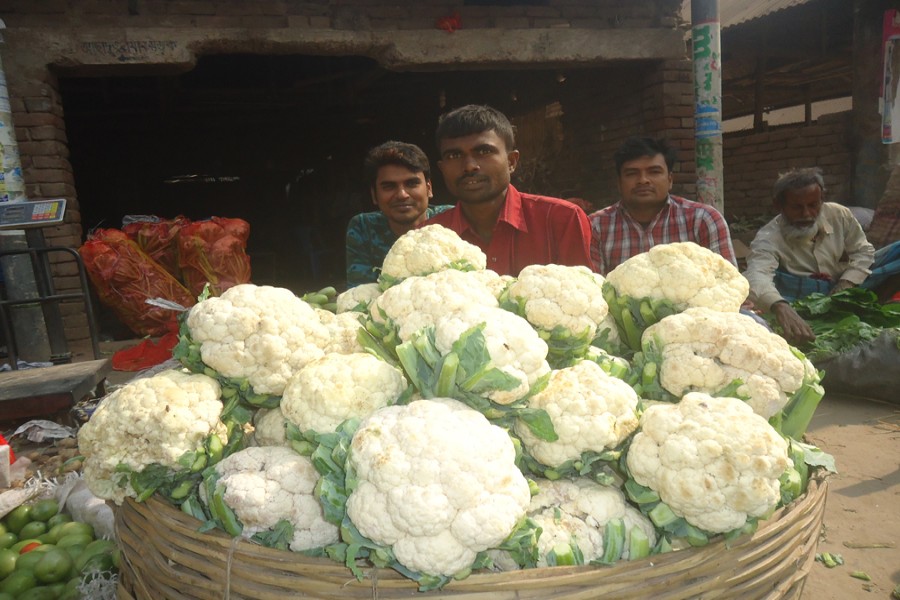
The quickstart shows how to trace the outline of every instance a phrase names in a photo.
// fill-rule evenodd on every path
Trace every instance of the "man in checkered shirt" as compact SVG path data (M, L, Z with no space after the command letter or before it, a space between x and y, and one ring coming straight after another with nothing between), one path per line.
M662 140L644 137L631 137L614 154L618 177L618 187L621 198L617 203L589 215L592 228L591 257L595 270L605 276L622 262L659 244L690 241L714 251L737 266L736 260L728 227L722 215L711 206L670 194L673 183L672 169L675 161L675 151Z

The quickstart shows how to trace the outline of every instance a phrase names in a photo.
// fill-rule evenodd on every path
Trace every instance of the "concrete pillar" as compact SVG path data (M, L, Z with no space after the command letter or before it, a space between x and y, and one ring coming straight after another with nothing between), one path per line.
M692 46L694 72L695 122L695 157L697 177L697 200L715 207L720 213L724 213L724 197L721 118L722 98L721 47L720 25L717 0L691 0Z

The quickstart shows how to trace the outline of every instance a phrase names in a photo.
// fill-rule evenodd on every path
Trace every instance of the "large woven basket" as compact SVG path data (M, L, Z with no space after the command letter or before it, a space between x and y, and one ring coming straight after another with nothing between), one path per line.
M798 598L814 560L824 513L827 484L824 480L813 480L806 495L762 524L754 535L741 537L728 547L721 540L704 547L659 555L607 567L589 566L544 568L502 573L480 573L449 584L441 591L420 593L413 582L388 569L369 569L363 581L358 581L343 564L267 548L216 532L197 533L198 522L156 497L140 504L129 500L116 512L117 537L123 554L118 591L118 600L231 600L235 599L280 600L287 598L355 599L450 598L457 600L589 600L606 596L614 599L737 598Z

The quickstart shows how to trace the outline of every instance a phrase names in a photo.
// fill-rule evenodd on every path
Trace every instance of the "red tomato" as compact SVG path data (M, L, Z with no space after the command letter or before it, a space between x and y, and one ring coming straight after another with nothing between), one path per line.
M25 554L33 550L42 544L39 542L33 542L26 545L20 550L20 554Z

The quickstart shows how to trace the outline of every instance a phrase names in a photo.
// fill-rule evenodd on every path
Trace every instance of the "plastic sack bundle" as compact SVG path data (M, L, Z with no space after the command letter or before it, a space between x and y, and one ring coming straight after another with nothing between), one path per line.
M161 265L176 278L180 278L180 273L177 262L177 237L180 230L191 222L187 217L179 215L172 219L147 218L123 222L122 231L140 247L148 256Z
M897 391L900 386L900 330L895 328L883 330L875 339L863 342L847 351L816 363L816 367L823 369L825 373L822 383L827 392L837 392L877 399L896 404L900 402Z
M177 331L177 312L145 303L148 299L161 298L189 307L196 303L196 296L189 293L187 289L158 263L141 250L124 232L114 229L98 229L91 233L88 240L78 250L83 260L85 268L101 302L110 307L123 324L140 336L159 336L171 331Z
M241 219L213 217L208 220L194 222L182 228L178 235L178 263L185 285L195 297L201 294L205 285L209 282L211 294L217 296L229 288L242 283L249 283L251 275L250 259L246 252L246 247L250 230L249 223Z

